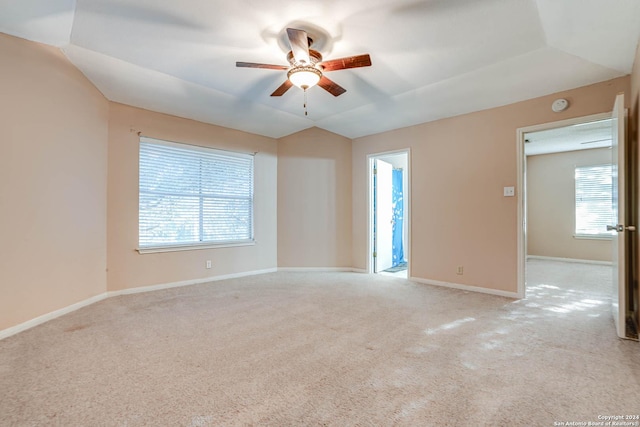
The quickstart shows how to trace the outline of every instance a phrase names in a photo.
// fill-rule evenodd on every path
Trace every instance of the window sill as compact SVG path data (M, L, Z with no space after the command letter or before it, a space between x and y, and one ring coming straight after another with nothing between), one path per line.
M584 240L603 240L607 241L612 240L612 235L575 235L573 236L575 239Z
M251 240L249 241L232 242L222 243L212 243L196 244L180 245L158 246L154 246L141 248L137 248L136 251L141 254L160 253L168 252L185 251L209 249L227 248L231 247L252 246L256 244L255 240Z

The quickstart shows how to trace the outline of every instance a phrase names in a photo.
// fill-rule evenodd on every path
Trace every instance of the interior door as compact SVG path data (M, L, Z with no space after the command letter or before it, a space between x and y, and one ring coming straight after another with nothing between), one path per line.
M377 159L375 163L376 173L375 202L375 273L380 272L392 267L393 262L392 257L392 223L393 217L392 194L392 181L393 167L390 163Z
M627 213L625 180L626 176L625 150L626 132L626 112L624 106L624 94L617 94L612 115L612 205L614 226L607 226L608 230L615 230L612 243L613 281L612 304L612 312L618 336L622 338L627 338L626 327L627 311L629 294L627 285L629 281L627 273L627 241L626 234L636 228L627 224L626 211Z

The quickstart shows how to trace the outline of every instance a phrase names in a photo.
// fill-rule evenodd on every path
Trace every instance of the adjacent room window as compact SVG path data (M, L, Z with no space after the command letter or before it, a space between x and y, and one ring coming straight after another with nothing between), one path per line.
M577 237L610 237L613 232L606 231L606 226L614 223L612 208L612 164L603 165L583 166L575 168L575 233Z
M163 141L141 137L139 155L139 249L161 247L253 243L253 196L254 155L249 155Z

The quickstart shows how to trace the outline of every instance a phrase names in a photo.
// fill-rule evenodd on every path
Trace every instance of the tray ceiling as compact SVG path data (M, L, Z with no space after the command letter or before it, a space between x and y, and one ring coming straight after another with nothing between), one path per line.
M234 0L171 0L0 0L0 32L60 47L69 59L112 101L272 137L280 137L314 126L353 138L528 99L629 74L640 34L640 0L422 0L349 0L334 1ZM285 71L235 68L235 61L259 62L287 65L282 35L287 27L317 29L324 59L369 53L374 64L370 67L332 72L329 77L348 91L337 99L316 86L308 91L308 116L303 115L303 92L295 87L278 99L268 95L286 79Z

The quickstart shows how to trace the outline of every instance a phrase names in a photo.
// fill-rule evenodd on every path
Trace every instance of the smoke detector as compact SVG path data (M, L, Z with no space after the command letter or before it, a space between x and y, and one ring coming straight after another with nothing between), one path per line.
M569 105L568 101L566 99L560 98L562 99L556 99L552 104L552 110L557 113L557 112L561 112L567 109Z

